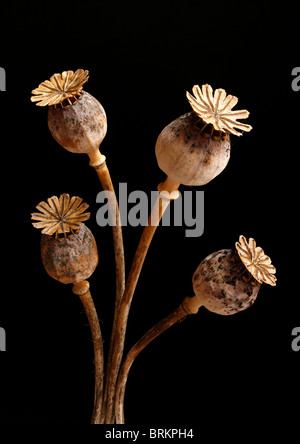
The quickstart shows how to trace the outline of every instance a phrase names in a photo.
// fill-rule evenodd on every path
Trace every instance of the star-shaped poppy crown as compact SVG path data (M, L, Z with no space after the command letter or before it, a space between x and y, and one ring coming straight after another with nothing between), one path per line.
M230 133L239 136L243 134L235 129L236 128L243 131L249 131L253 128L250 125L239 122L235 119L244 119L249 116L249 112L246 110L236 110L232 111L232 108L238 103L238 98L231 95L226 95L226 91L223 89L215 89L214 95L212 87L207 84L202 85L202 90L197 84L192 89L194 96L187 92L186 94L190 104L197 115L207 124L212 124L215 129L226 133Z

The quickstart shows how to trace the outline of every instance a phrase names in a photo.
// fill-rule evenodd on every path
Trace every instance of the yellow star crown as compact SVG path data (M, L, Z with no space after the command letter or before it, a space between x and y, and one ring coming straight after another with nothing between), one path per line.
M75 196L71 197L67 194L62 194L58 199L57 195L47 199L47 203L43 201L39 203L36 207L41 213L32 213L31 218L40 222L33 223L33 226L38 229L42 229L42 233L50 236L55 233L56 240L62 233L66 238L66 233L74 233L81 225L85 221L89 219L91 213L83 213L90 206L86 203L82 203L82 198Z
M81 69L78 69L75 73L72 71L65 71L61 74L54 74L50 79L43 82L37 88L32 91L33 96L31 98L31 102L36 102L37 106L52 106L57 107L59 104L62 108L66 108L76 103L81 96L84 83L86 83L89 77L89 71Z
M238 103L238 98L231 95L226 95L226 91L223 89L216 89L213 95L212 87L207 84L202 85L202 89L197 85L194 86L192 90L194 96L187 92L186 94L190 104L197 115L207 124L212 124L215 129L226 133L230 133L239 136L243 134L235 129L236 128L243 131L249 131L253 128L249 125L240 122L235 119L247 119L250 113L246 110L236 110L232 111L232 108Z
M276 281L277 279L275 275L276 271L275 267L271 263L271 259L264 252L261 248L256 246L256 243L254 239L250 238L248 242L245 237L241 235L239 238L239 242L236 242L236 248L240 258L247 269L252 275L259 283L266 283L272 286L276 286Z

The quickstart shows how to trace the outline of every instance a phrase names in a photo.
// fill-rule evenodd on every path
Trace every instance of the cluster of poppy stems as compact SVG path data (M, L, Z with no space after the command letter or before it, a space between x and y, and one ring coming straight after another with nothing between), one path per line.
M88 280L98 265L98 254L96 241L92 233L85 223L91 215L86 212L88 206L80 197L63 194L59 197L53 196L37 205L38 212L32 213L33 226L42 230L41 249L42 262L48 274L55 279L66 284L73 284L73 292L79 296L85 308L91 329L94 347L95 377L95 393L92 420L93 424L124 424L124 400L126 384L131 366L138 354L155 338L171 326L192 314L196 314L201 306L219 315L231 315L246 309L254 303L262 283L276 286L275 268L270 259L251 237L248 241L242 234L233 249L223 249L211 254L202 261L193 275L194 296L185 298L179 307L145 334L123 358L127 322L131 303L144 261L155 231L164 212L172 200L177 198L180 184L200 186L207 184L223 171L230 158L230 134L240 136L243 131L251 131L251 126L236 120L248 118L249 112L245 110L231 110L238 102L237 96L227 95L224 89L213 90L209 84L200 86L196 85L192 88L193 95L187 92L187 99L193 109L167 125L157 138L155 149L158 166L168 176L158 187L159 194L137 248L127 281L125 278L125 265L122 229L116 198L113 203L115 223L112 227L115 254L116 280L115 310L109 349L105 366L102 335ZM91 166L95 169L104 190L111 191L115 194L105 157L99 150L107 131L107 121L105 111L99 101L82 88L89 76L88 71L79 68L76 72L66 71L61 74L55 74L32 91L31 101L40 106L48 106L48 125L53 138L68 151L88 154Z

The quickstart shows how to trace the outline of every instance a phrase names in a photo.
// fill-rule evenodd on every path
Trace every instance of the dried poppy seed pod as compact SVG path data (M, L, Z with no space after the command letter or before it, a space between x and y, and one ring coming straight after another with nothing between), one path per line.
M242 275L241 262L236 252L229 250L221 250L210 255L205 259L201 263L193 275L193 286L195 294L199 301L209 310L216 313L224 315L228 315L236 313L249 307L254 303L261 285L252 277L247 279Z
M169 178L176 182L186 185L205 185L218 175L226 166L230 157L230 139L224 135L223 139L215 140L212 137L206 138L204 134L196 124L198 119L194 112L189 112L170 123L160 134L157 140L155 150L158 164L161 170L165 172Z
M255 301L261 285L264 282L275 286L276 278L274 275L276 271L269 257L265 255L262 249L257 247L254 240L250 239L248 244L244 236L240 236L240 243L235 244L238 250L226 249L215 252L202 261L193 275L193 286L195 294L199 301L210 311L223 315L228 315L237 313L250 307Z
M86 225L82 224L77 232L64 238L56 239L48 235L43 235L41 241L41 255L43 264L48 274L53 278L65 284L73 283L74 284L87 279L92 275L98 263L98 254L96 242L92 233Z
M156 143L155 151L159 167L174 181L186 185L205 185L222 172L228 163L230 156L230 144L229 133L237 135L242 134L234 129L235 127L249 131L251 126L236 121L237 118L246 118L250 114L245 110L232 112L231 108L237 103L238 99L230 95L226 96L226 92L222 89L217 89L214 94L210 85L203 85L202 90L196 84L193 88L194 98L190 93L186 93L194 112L187 113L170 123L160 134Z
M49 108L48 115L48 123L49 129L53 137L62 147L74 153L87 153L91 159L98 157L99 147L105 136L107 131L107 121L105 112L100 102L87 92L83 92L81 99L75 104L67 108Z
M32 213L32 219L40 221L32 224L37 228L42 228L41 250L42 262L48 274L55 279L66 284L71 283L75 284L89 278L94 271L98 263L98 254L96 242L92 233L83 221L88 219L90 215L84 212L89 205L82 203L82 199L75 197L71 198L66 194L62 194L59 199L55 196L48 199L48 203L42 201L36 208L42 213Z
M98 100L88 93L82 90L84 84L88 79L88 72L80 69L75 72L71 71L65 71L61 74L54 74L51 79L40 84L38 88L32 91L34 95L30 98L40 106L49 106L48 115L48 124L50 132L56 141L63 147L69 151L76 153L84 153L89 155L92 166L102 164L106 158L99 151L99 147L105 136L107 131L107 120L105 110Z

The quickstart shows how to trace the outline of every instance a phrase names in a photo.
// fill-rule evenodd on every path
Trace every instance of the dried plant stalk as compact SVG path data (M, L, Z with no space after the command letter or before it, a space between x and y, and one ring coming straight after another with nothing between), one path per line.
M188 315L197 313L201 305L198 301L196 297L187 297L179 307L175 309L172 313L159 322L144 335L131 349L128 353L121 367L116 387L115 404L115 408L116 424L125 424L124 411L124 401L126 385L130 369L134 361L141 351L162 333L175 324L185 319Z
M117 383L115 397L115 408L116 424L125 424L124 411L124 401L126 385L130 369L134 361L141 351L157 337L173 325L182 320L188 315L181 306L157 324L142 337L131 349L127 355L121 367Z
M116 275L116 299L115 303L117 308L119 307L121 299L123 295L125 286L125 267L124 250L122 230L119 209L114 188L108 168L105 162L98 166L94 167L100 180L103 190L111 192L114 197L114 203L108 198L108 203L110 214L115 217L115 226L113 223L112 227L114 246L115 255Z
M101 331L98 318L93 299L89 290L89 285L88 281L82 281L73 285L73 292L79 296L84 307L89 323L91 331L94 349L95 382L95 389L94 406L92 420L92 424L100 424L103 399L104 373L104 362L103 343Z
M106 408L105 424L109 424L114 423L114 403L115 389L123 354L128 317L131 304L134 293L142 268L146 256L151 242L157 227L162 216L170 203L170 199L162 199L159 194L152 210L148 223L145 227L137 249L135 254L121 303L117 319L116 329L111 349L110 356L111 363L110 367L106 372L106 380L104 396L104 401ZM171 193L177 190L180 184L173 182L169 177L165 182L158 187L161 194L163 190Z
M112 229L114 245L116 278L116 290L115 307L113 323L111 337L110 346L107 363L106 374L110 373L112 352L112 348L114 341L117 323L117 320L120 306L125 287L125 267L124 248L122 230L119 209L113 185L108 168L105 161L100 164L92 165L97 173L104 191L110 191L114 197L114 202L108 199L109 210L111 215L115 216L115 225L112 225ZM106 407L106 401L104 398L104 405L102 413L101 423L104 423L105 417L104 418Z

